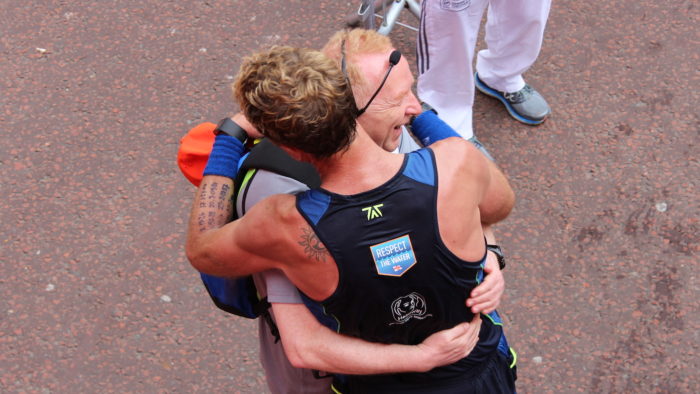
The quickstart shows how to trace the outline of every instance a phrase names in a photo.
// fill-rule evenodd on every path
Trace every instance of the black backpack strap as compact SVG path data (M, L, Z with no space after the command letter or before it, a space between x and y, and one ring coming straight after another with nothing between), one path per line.
M315 169L311 164L297 161L292 158L283 150L274 144L269 140L263 139L253 147L239 169L236 179L236 185L240 185L249 169L261 169L273 172L296 180L305 184L310 188L316 188L320 186L321 181L320 177Z
M271 304L267 300L267 298L264 299L265 308L260 314L261 317L264 318L270 329L271 334L275 339L274 344L278 343L281 339L278 327L274 321L271 316L270 310Z

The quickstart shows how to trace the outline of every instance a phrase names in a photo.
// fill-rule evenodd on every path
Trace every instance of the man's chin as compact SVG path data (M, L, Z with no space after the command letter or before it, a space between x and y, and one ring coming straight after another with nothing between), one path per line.
M395 129L395 133L394 137L391 142L390 142L393 147L392 151L396 150L400 146L402 138L403 131L403 127L398 127L400 128Z
M400 139L398 139L394 141L387 141L384 145L384 149L389 152L398 153L398 149L400 144Z

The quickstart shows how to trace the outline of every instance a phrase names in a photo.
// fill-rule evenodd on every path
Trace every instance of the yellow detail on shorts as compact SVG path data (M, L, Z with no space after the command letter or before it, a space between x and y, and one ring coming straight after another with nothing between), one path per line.
M511 346L509 349L513 357L513 360L509 367L510 368L512 369L516 364L517 360L517 354L513 348Z

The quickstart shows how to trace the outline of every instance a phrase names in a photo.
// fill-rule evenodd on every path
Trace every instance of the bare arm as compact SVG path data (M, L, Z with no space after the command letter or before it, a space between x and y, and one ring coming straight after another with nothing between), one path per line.
M481 202L479 205L482 223L486 225L494 224L506 218L511 211L515 203L515 195L505 176L495 163L488 159L484 159L489 176L489 180Z
M515 199L514 194L502 172L498 168L495 163L482 154L476 155L471 154L470 164L472 169L479 169L475 172L486 177L482 178L487 188L479 205L481 220L484 224L493 224L507 217L513 207ZM457 139L462 140L461 136L442 120L432 111L425 111L412 121L413 133L426 145L430 145L435 149L440 149L437 144L432 143L445 141L451 137L457 137ZM453 158L458 156L449 156Z
M190 215L186 245L186 254L193 267L201 272L216 276L227 277L242 276L272 268L279 268L274 260L268 257L281 252L275 248L263 247L264 242L275 243L278 232L274 231L282 220L277 215L279 203L284 203L284 198L294 198L290 196L273 196L263 201L242 218L229 223L233 210L233 203L231 199L233 181L226 177L211 175L204 177L196 194ZM266 234L264 241L254 234Z
M232 219L233 205L231 198L233 191L233 180L225 176L204 176L196 193L190 214L186 244L186 254L192 265L197 269L203 272L207 271L203 262L207 256L207 252L217 241L218 230Z
M205 170L202 180L196 193L189 220L186 244L186 255L195 269L207 274L226 277L245 275L275 267L274 261L264 254L270 254L273 250L261 246L261 237L254 236L255 233L266 233L264 240L269 241L276 233L268 230L277 228L273 220L279 220L274 214L285 211L279 208L285 206L272 198L244 218L231 222L234 210L232 198L234 185L232 179L235 175L239 160L243 152L243 146L231 137L220 140L223 136L219 135L216 139ZM249 123L242 113L238 113L231 117L233 121L243 128L250 138L262 137L260 133ZM210 168L214 161L215 165Z
M233 203L231 198L233 191L233 179L221 176L212 175L204 176L196 193L190 214L186 244L186 254L193 267L202 272L213 275L225 277L231 273L226 270L226 262L217 253L219 245L224 243L224 226L232 219ZM230 222L230 226L237 226L236 222Z
M487 252L488 254L484 270L487 274L483 282L472 291L466 305L476 314L480 312L490 313L498 307L505 288L505 283L495 255L491 252ZM413 131L425 143L430 144L451 137L461 137L452 128L434 114L427 110L413 121ZM507 187L510 193L504 197L504 201L494 204L496 207L500 206L500 212L492 213L488 210L492 208L482 203L480 215L483 222L485 218L486 223L482 223L484 234L489 244L495 244L496 240L489 222L500 220L508 215L513 206L514 198L511 189ZM494 165L488 166L484 169L489 173L487 178L491 182L502 182L506 180ZM480 149L488 159L488 163L494 161L485 149ZM491 171L496 172L491 175Z
M411 372L424 372L436 367L453 363L467 356L477 343L481 321L477 315L471 323L463 323L451 329L434 333L419 345L377 344L335 333L318 322L303 304L273 304L273 312L277 321L285 351L292 365L298 368L306 368L345 374L369 374Z

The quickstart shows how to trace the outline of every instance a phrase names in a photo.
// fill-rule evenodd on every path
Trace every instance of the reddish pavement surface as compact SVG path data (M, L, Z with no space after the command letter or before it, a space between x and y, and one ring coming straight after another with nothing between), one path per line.
M31 2L6 0L0 8L0 170L3 174L0 192L0 392L64 393L131 392L265 392L264 377L257 360L255 323L216 311L183 255L186 219L194 190L174 166L179 137L189 128L202 121L215 121L235 110L228 87L244 55L271 44L319 47L360 1L167 1ZM515 123L493 99L477 97L475 123L478 136L489 147L511 179L519 199L512 216L496 229L510 260L506 273L508 291L502 306L510 341L519 350L519 393L699 393L699 217L700 59L699 6L694 0L588 2L555 0L540 59L525 76L547 97L555 112L543 127L533 128ZM399 27L391 34L398 47L413 59L414 33Z

